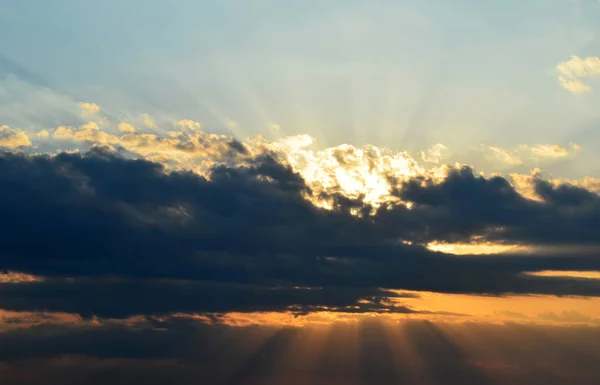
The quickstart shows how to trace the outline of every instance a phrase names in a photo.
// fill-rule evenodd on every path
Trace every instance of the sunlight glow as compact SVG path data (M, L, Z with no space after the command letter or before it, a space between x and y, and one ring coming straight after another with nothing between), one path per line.
M559 271L543 270L545 271L529 272L525 274L529 275L543 277L566 277L572 278L595 279L600 279L600 271Z
M513 253L526 250L527 247L519 245L515 245L497 244L489 242L479 243L453 243L431 242L427 245L428 250L458 255L483 255L505 253Z

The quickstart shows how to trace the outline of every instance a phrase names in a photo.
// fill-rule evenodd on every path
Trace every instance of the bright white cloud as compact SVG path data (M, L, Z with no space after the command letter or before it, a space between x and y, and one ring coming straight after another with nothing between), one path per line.
M310 148L315 140L307 134L283 138L277 141L263 144L266 148L276 151L280 157L302 176L313 191L315 203L323 207L329 207L331 202L320 201L318 197L320 193L325 192L329 195L336 193L353 198L361 198L365 201L376 206L384 202L397 201L392 192L395 184L414 176L427 174L433 177L444 172L444 167L435 167L431 169L426 169L420 166L417 161L406 152L396 152L370 145L359 148L346 144L321 150L314 150Z
M559 82L562 87L573 93L577 94L591 91L590 87L582 82L582 79L591 77L600 76L600 57L588 57L584 59L577 56L572 56L570 60L558 64L556 68L560 73L559 78Z

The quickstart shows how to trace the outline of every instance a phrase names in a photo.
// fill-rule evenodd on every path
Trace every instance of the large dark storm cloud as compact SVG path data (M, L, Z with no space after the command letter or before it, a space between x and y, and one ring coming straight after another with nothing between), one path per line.
M583 188L567 184L556 186L540 178L534 178L534 191L543 201L536 201L525 198L516 191L507 180L499 176L488 178L474 175L473 170L467 166L450 173L446 179L440 183L435 183L430 180L416 179L404 184L398 192L399 196L416 204L411 217L419 217L419 231L414 234L424 240L462 241L476 235L482 235L490 239L513 243L536 244L598 244L600 232L600 196ZM491 232L488 230L500 228L503 231ZM392 217L397 215L392 208Z
M399 185L396 194L415 205L410 210L401 205L380 207L373 215L351 216L349 208L365 208L362 202L336 197L337 207L331 211L315 207L302 195L309 190L300 176L268 155L255 159L246 167L214 167L208 179L190 172L167 172L158 164L143 160L126 159L102 149L85 154L29 155L10 153L0 154L0 268L45 277L41 282L0 284L0 308L20 310L60 310L88 315L113 316L178 312L210 312L298 309L347 308L363 297L372 301L374 311L390 293L378 289L387 288L487 294L526 293L600 295L600 284L593 280L528 277L521 272L540 270L600 270L600 259L593 255L579 255L460 257L431 252L420 245L433 240L465 241L476 235L516 243L590 245L600 239L600 197L584 189L570 186L555 187L540 179L535 187L544 201L533 201L520 196L507 181L499 177L488 179L475 176L469 168L458 169L439 184L418 179ZM412 241L412 247L401 242Z

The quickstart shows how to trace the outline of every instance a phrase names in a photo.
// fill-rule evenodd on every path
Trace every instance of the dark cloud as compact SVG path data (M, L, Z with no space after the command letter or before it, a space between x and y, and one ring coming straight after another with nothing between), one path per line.
M46 277L40 283L0 284L0 308L20 310L50 310L119 317L136 314L282 310L295 306L302 313L308 309L339 308L356 309L359 299L370 298L372 305L362 307L366 312L384 308L377 299L391 295L380 288L490 294L531 293L566 295L600 295L600 282L593 280L525 276L521 272L540 270L599 270L599 258L587 255L457 257L428 251L421 243L432 240L466 240L475 235L515 242L562 243L592 242L598 239L600 198L574 186L555 187L537 182L543 202L531 201L518 194L505 179L477 177L468 167L456 170L440 183L418 179L399 186L396 194L414 203L412 210L400 205L382 207L371 215L365 215L371 208L360 201L336 196L336 210L318 209L303 196L309 189L300 175L267 154L241 166L216 166L206 178L190 172L166 172L161 165L144 160L127 159L99 147L86 154L32 155L5 153L0 156L0 219L0 268ZM351 216L349 208L362 208L364 216ZM410 312L409 308L387 306L387 311ZM487 232L499 226L503 231Z
M343 310L355 312L375 311L389 311L407 313L417 313L405 307L381 304L381 298L403 297L395 293L376 289L344 287L330 287L310 289L261 285L247 285L209 282L152 280L146 279L85 279L83 280L58 280L35 283L9 284L0 284L0 308L20 311L33 309L75 313L88 317L99 315L106 317L125 317L138 314L165 314L174 312L191 313L214 313L260 311L280 311L288 308L298 314L320 309ZM356 309L349 309L361 298L369 299L370 303L362 305Z
M249 327L245 328L187 323L172 323L159 329L146 325L129 326L117 325L89 326L42 326L0 334L0 370L3 384L124 384L133 382L156 384L256 384L269 383L302 384L320 383L337 384L358 383L366 385L399 384L479 384L556 385L565 383L596 384L600 374L598 367L600 334L598 328L479 324L438 324L425 321L416 321L399 324L374 319L356 323L334 324L330 329Z
M518 193L507 180L499 176L488 178L475 175L471 167L464 167L451 171L443 181L438 183L424 178L417 178L403 184L396 193L400 198L416 203L411 213L405 216L400 207L387 208L381 209L381 214L391 226L397 217L410 218L413 229L412 236L423 241L443 240L448 241L468 241L474 236L481 236L490 240L512 243L535 244L558 244L565 245L598 244L600 233L600 196L583 188L568 184L554 185L540 178L534 179L534 188L541 201L528 199Z

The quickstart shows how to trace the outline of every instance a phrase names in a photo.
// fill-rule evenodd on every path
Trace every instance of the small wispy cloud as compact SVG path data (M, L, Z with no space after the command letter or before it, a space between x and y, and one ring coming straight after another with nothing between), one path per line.
M521 165L523 162L516 150L508 150L500 148L495 146L483 145L483 149L488 159L495 160L508 165L514 166Z
M558 80L560 85L567 90L575 94L585 93L591 91L591 88L581 80L590 77L600 76L600 57L593 57L581 58L577 56L572 56L569 60L558 64L556 68L560 73Z
M150 115L146 113L145 112L142 116L144 126L145 126L149 128L157 128L157 125L153 117Z
M575 143L570 143L568 148L555 144L546 144L520 145L515 148L508 149L489 145L482 145L482 149L486 157L491 160L511 166L518 166L531 161L547 161L563 159L572 156L580 150L580 146Z
M433 163L440 163L441 159L447 154L448 148L442 144L438 143L430 147L425 151L422 151L421 154L422 159L426 162Z
M179 120L177 123L181 128L185 130L186 129L190 131L196 131L201 129L202 127L200 123L199 122L187 119L182 119L184 120Z

